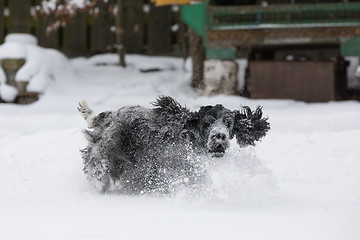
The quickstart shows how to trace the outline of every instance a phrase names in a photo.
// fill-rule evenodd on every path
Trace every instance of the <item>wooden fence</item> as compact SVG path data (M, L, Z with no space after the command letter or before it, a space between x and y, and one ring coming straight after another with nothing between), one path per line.
M115 38L115 34L110 28L115 24L114 16L108 12L108 3L100 1L98 14L94 15L80 12L72 19L67 26L47 34L46 29L50 23L54 21L55 16L43 16L35 13L35 7L40 4L41 0L0 0L0 44L3 43L4 37L9 33L31 33L37 37L40 46L59 49L69 56L84 55L90 55L95 53L108 52L114 50ZM123 40L126 53L137 53L161 55L181 55L185 46L183 37L184 28L180 18L180 10L178 6L172 6L156 7L147 0L123 0L123 8L124 38Z

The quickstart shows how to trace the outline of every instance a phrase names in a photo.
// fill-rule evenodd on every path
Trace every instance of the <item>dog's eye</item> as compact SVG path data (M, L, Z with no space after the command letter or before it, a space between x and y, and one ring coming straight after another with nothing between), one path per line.
M212 124L209 122L204 122L203 124L203 128L207 128Z
M189 131L184 131L181 133L181 137L190 141L191 142L195 142L196 136L195 138L195 134Z
M231 127L233 124L233 123L232 119L226 118L223 120L223 124L224 123L226 127L231 128Z
M208 129L214 122L215 120L216 119L209 115L207 116L205 116L201 125L201 128L204 130Z
M209 115L205 117L204 120L205 123L209 123L210 124L214 122L215 120L215 118L210 115Z

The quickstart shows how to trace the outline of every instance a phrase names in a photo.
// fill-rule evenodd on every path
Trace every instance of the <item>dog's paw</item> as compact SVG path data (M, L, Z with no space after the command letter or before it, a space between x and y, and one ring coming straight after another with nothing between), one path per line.
M87 122L89 127L92 127L93 123L93 120L94 116L93 112L88 106L86 102L87 101L82 100L79 102L79 106L77 108L80 113Z
M85 120L93 113L91 109L88 106L86 102L87 101L82 100L79 102L79 106L77 108L80 113L84 118Z

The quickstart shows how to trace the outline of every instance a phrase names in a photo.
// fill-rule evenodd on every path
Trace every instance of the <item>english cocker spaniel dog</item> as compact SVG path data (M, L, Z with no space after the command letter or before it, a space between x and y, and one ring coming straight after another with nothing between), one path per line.
M116 190L128 194L140 194L149 193L169 195L181 187L198 188L206 181L206 168L207 162L203 159L221 158L229 147L231 139L235 137L240 148L251 145L265 136L270 127L267 118L262 118L262 110L259 106L254 112L249 107L245 107L241 110L232 111L219 104L214 106L202 106L199 111L193 112L182 106L172 98L167 96L161 96L153 104L155 108L149 109L138 106L131 106L123 107L116 111L108 111L96 114L88 107L85 101L80 101L78 109L88 124L89 129L83 131L88 142L88 146L81 150L84 163L84 171L92 183L99 189L104 192Z

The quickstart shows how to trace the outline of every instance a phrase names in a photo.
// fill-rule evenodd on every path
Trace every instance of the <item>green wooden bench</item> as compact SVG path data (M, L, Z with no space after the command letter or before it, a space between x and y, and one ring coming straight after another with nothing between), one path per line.
M341 51L344 56L349 56L360 55L360 2L356 1L350 1L346 2L340 1L321 1L317 0L291 4L292 1L266 1L267 4L224 6L215 6L211 5L209 0L204 0L202 3L182 6L182 17L185 23L203 38L206 51L206 58L225 59L231 59L235 58L239 47L250 47L254 45L268 45L273 44L276 39L280 39L289 38L294 39L299 38L300 44L307 40L307 43L337 43L341 45Z

